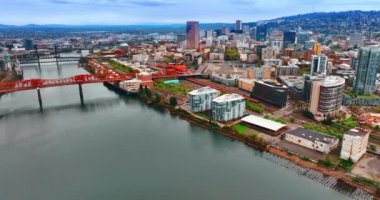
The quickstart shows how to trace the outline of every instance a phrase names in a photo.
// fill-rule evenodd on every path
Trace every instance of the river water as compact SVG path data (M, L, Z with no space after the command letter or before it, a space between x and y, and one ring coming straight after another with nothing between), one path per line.
M295 174L261 157L260 153L242 144L190 124L169 114L146 106L137 99L119 95L100 84L83 85L85 104L82 108L80 104L78 86L70 86L42 89L44 112L39 111L36 91L25 91L3 96L0 100L0 200L124 200L128 199L147 200L157 199L172 200L214 199L223 200L247 200L251 199L268 200L274 199L307 200L335 200L348 199L344 195ZM86 73L83 69L77 68L75 64L62 64L59 70L54 66L43 66L40 72L36 66L24 66L25 78L51 78L66 77Z

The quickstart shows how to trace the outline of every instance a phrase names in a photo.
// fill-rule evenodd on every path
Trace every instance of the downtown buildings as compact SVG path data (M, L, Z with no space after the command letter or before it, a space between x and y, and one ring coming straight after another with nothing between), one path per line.
M329 76L325 77L306 77L306 81L310 81L310 89L309 87L310 100L309 111L316 115L320 115L323 117L336 114L335 113L340 110L342 106L343 92L344 87L345 83L345 79L337 76Z
M187 39L187 48L190 49L197 49L199 48L200 36L199 22L197 21L189 21L188 20L186 29Z
M379 48L364 47L360 49L358 59L358 63L356 67L356 77L354 85L354 93L359 94L357 95L372 94L375 92L376 88L376 77L377 69L379 68L380 64L380 48Z
M328 69L328 57L324 55L314 55L313 57L312 55L312 60L311 64L310 73L312 75L316 74L327 75Z

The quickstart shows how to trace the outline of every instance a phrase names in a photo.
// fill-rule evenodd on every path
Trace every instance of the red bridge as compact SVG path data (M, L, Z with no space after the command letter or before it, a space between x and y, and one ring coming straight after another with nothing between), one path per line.
M71 77L59 79L32 79L13 82L4 82L0 83L0 93L7 93L20 91L51 87L70 85L77 85L93 83L112 82L127 80L131 79L135 74L126 74L122 75L112 74L104 74L106 75L98 74L87 74L85 75L79 75Z
M11 82L0 82L0 93L8 93L29 90L37 89L39 103L41 112L43 110L42 103L42 99L40 89L43 88L62 86L71 85L79 85L79 92L80 96L81 104L84 105L83 96L82 84L98 83L109 82L117 82L122 81L129 80L136 77L136 73L122 74L110 73L105 74L91 74L79 75L71 77L58 79L33 79ZM191 77L197 75L156 75L158 74L152 76L148 76L149 79L172 78L177 78L182 76L185 77Z

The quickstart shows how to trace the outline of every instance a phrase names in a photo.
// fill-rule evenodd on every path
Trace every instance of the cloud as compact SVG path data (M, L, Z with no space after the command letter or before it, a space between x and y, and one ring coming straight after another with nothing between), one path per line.
M159 7L166 6L175 5L178 3L177 2L170 0L99 0L95 1L87 0L46 0L51 3L56 4L74 4L81 5L94 6L98 5L105 6L103 5L114 6L130 6L149 7Z

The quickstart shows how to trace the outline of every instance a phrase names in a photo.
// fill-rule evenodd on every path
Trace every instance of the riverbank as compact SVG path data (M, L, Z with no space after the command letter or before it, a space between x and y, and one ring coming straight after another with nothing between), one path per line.
M325 167L313 162L304 160L299 156L289 153L285 151L272 146L268 146L260 137L250 137L241 135L232 128L227 126L222 128L215 123L206 120L202 120L193 116L179 106L170 105L170 102L164 101L168 97L164 95L165 93L156 89L152 95L152 91L146 94L143 92L138 95L140 99L150 106L165 110L171 114L189 122L190 123L201 127L209 130L213 132L243 143L251 147L259 150L268 152L288 160L294 163L299 166L317 171L324 175L332 177L346 184L356 188L359 188L375 196L376 192L375 188L371 188L354 182L351 176L348 176L345 172ZM107 86L116 90L120 90L114 85L110 84L106 84ZM86 69L91 73L93 73L91 69ZM380 199L378 195L375 199Z

